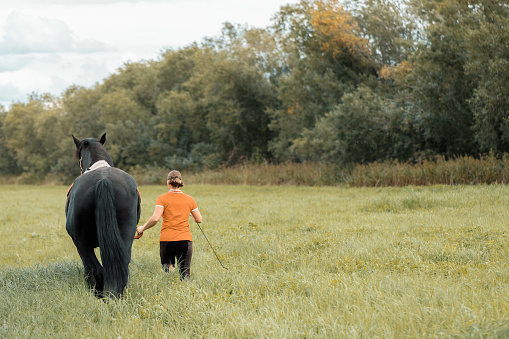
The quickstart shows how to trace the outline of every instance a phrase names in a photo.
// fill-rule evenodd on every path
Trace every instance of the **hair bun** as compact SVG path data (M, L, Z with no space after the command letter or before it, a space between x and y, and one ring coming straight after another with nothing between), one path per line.
M180 187L184 186L184 184L182 180L180 172L175 170L173 170L168 174L167 179L169 184L175 187Z

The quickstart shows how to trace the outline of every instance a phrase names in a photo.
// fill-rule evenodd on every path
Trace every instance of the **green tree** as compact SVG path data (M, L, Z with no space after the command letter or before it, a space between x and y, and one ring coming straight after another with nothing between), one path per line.
M170 49L165 51L162 56L162 60L155 65L156 75L155 85L158 93L161 93L176 90L174 91L182 90L184 85L191 77L195 71L195 65L197 58L199 61L202 50L195 44L179 50L174 50Z
M282 7L275 19L272 29L284 53L286 66L285 73L278 79L280 107L272 110L270 126L276 137L270 142L270 148L279 160L296 159L297 155L293 151L291 146L305 129L312 129L316 121L339 104L344 94L354 91L356 86L367 78L376 74L368 55L366 42L356 34L356 25L351 15L335 2L318 1L314 3L302 0L299 4Z
M155 105L157 113L154 117L154 128L150 152L152 159L157 165L183 169L201 167L200 159L193 159L190 155L194 143L207 142L208 136L204 114L199 108L199 95L197 91L190 90L187 84L197 71L196 64L201 62L208 64L207 54L195 44L180 50L168 50L163 54L163 58L156 66L156 80L158 95Z
M208 132L205 125L205 120L198 108L197 102L188 91L169 91L161 94L157 103L159 122L155 127L157 134L157 139L160 144L161 156L161 163L171 168L198 168L203 165L200 159L193 159L190 154L193 144L199 143L207 139Z
M92 88L87 88L74 85L67 88L61 99L62 103L62 107L65 113L62 119L65 119L68 130L66 131L69 135L72 134L79 138L96 137L96 138L105 132L105 125L101 118L101 112L98 103L101 97L101 93L96 86Z
M344 95L341 104L334 108L330 113L319 119L314 128L305 130L302 137L295 141L294 150L305 158L315 161L322 161L341 164L358 163L363 163L396 158L408 159L414 151L412 141L407 137L410 127L404 119L404 114L398 110L394 101L386 97L384 88L379 84L371 82L371 86L361 85L356 91Z
M43 179L56 168L62 153L62 144L67 136L62 127L60 118L63 112L58 100L48 95L32 95L29 99L28 103L18 103L13 105L3 120L2 131L5 137L7 147L11 156L13 157L24 172L38 176L39 180ZM73 153L69 152L70 158ZM55 180L60 178L50 178Z
M407 11L406 1L394 0L348 0L344 6L352 11L351 12L359 27L358 34L369 42L370 55L377 64L377 69L381 69L384 65L397 65L406 60L415 52L415 42L419 34L418 26L415 22L415 17Z
M237 54L222 50L218 51L208 50L201 62L197 64L196 70L192 77L185 85L186 90L193 94L197 103L198 116L204 117L208 140L200 137L200 142L208 142L213 145L221 159L227 164L233 164L243 157L249 158L256 154L263 157L268 157L267 145L271 135L268 128L269 118L266 110L276 99L269 82L259 71L254 64L241 57L241 53Z
M473 110L474 119L473 128L478 145L481 152L509 152L509 122L507 113L509 109L509 81L509 46L507 42L509 38L509 6L503 2L491 1L479 1L471 5L469 15L469 25L465 31L468 55L468 59L465 66L466 74L474 80L471 81L475 84L473 94L469 101L469 107Z
M207 39L201 46L193 45L181 51L167 51L160 65L158 84L165 87L165 91L161 92L156 105L158 113L157 137L161 142L161 152L166 164L178 164L181 168L185 166L195 168L214 167L222 163L228 165L233 164L242 159L255 157L270 158L267 145L271 137L267 109L277 102L274 86L271 80L277 71L269 55L271 50L265 43L272 43L265 31L256 29L252 30L226 23L221 36L215 39Z
M423 40L419 43L417 52L410 60L411 75L407 78L409 86L405 89L400 89L400 95L413 104L412 112L424 138L424 149L438 153L457 154L477 154L478 151L503 150L507 148L505 128L504 108L507 104L503 95L496 95L496 89L504 89L507 72L503 70L507 62L507 47L505 43L507 36L507 5L489 0L475 1L446 0L440 1L428 0L426 1L410 1L412 8L419 16L424 28Z
M116 167L128 169L136 165L151 163L146 151L150 144L150 139L147 137L150 132L150 120L151 114L148 108L143 105L137 100L134 92L120 87L116 87L109 92L103 94L98 103L98 107L101 113L100 120L104 125L107 132L107 148L114 162Z
M157 123L157 113L156 104L159 93L157 82L158 71L156 62L143 61L134 63L126 63L102 83L93 89L96 101L93 105L93 115L97 115L97 122L103 131L88 136L98 137L103 132L107 132L107 148L116 166L129 171L130 167L152 165L151 148L155 132L154 127Z
M158 96L161 90L158 85L158 71L157 62L153 61L141 61L139 62L127 62L113 74L104 80L104 83L97 88L102 93L110 93L120 89L126 90L129 94L129 98L144 108L143 111L148 111L155 115L155 105Z
M13 175L20 174L21 170L12 154L10 154L9 149L7 145L7 137L4 131L4 122L7 116L7 112L3 106L0 106L0 175L2 174Z

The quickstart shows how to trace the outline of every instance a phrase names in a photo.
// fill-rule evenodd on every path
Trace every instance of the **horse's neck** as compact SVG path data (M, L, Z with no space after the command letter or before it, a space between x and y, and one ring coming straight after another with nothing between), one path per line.
M88 161L86 162L90 161L90 165L89 163L87 168L82 164L81 163L82 168L82 172L85 173L85 172L99 168L106 167L113 167L113 164L111 158L108 153L107 154L104 150L103 152L90 152L88 156Z
M94 153L92 154L91 155L91 160L92 162L90 166L92 166L96 163L101 162L106 162L109 166L113 167L113 165L111 157L105 150L101 149L96 149Z

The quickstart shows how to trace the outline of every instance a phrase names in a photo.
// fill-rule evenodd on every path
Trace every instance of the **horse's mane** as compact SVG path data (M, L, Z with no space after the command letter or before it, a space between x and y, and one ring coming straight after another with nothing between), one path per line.
M93 152L92 152L98 160L107 160L108 162L112 162L112 159L108 152L106 150L104 146L98 142L97 143L96 145L94 142L94 147Z

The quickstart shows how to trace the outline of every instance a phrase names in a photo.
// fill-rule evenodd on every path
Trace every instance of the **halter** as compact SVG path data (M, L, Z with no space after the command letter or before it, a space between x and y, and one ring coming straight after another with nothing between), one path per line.
M94 163L89 167L83 171L82 158L80 158L80 163L81 175L85 174L85 173L93 171L97 169L107 167L112 167L105 161L107 160L100 160Z

